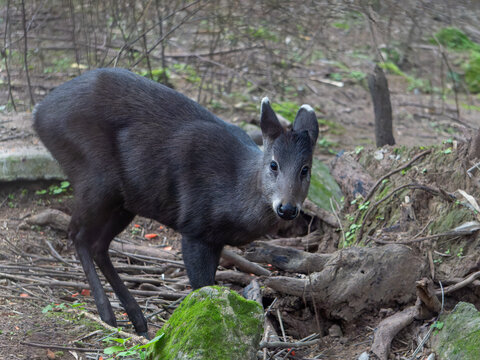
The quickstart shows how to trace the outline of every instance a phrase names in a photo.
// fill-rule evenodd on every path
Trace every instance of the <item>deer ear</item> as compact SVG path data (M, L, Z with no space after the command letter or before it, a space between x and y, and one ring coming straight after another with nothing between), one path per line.
M279 121L275 113L271 107L268 97L263 97L261 104L261 113L260 124L262 132L263 139L265 144L274 140L284 132L284 130Z
M302 105L297 113L293 126L293 131L307 131L311 141L312 147L315 147L319 132L318 123L314 110L310 105Z

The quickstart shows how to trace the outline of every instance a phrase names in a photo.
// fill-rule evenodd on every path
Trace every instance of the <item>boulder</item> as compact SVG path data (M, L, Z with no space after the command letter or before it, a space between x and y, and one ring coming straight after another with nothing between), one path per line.
M433 333L431 344L432 348L438 356L439 360L476 360L480 359L480 314L472 304L464 302L459 302L451 313L441 317L440 321L437 324L437 328Z
M153 360L180 360L184 359L195 360L241 360L256 359L256 355L263 331L263 307L255 301L247 300L228 288L215 286L200 288L188 295L174 312L168 321L156 335L164 335L149 351L147 358Z

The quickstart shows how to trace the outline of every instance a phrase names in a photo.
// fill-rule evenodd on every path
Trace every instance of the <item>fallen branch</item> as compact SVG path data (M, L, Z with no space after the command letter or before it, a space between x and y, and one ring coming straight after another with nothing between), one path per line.
M270 276L271 272L257 264L254 263L246 259L232 251L227 249L223 249L221 257L226 260L234 264L236 268L244 272L249 274L251 273L260 276Z
M68 351L89 352L99 352L103 353L103 349L97 348L93 348L71 347L52 344L44 344L29 342L24 341L20 341L20 344L39 348L46 348L50 349Z
M273 342L263 342L265 341L260 342L259 346L260 348L275 349L296 348L302 347L306 347L316 345L322 342L322 339L317 339L315 340L301 342L303 341L295 342L283 342L279 341Z
M337 228L340 226L339 223L335 217L332 213L326 210L319 207L314 203L308 199L306 199L304 203L304 210L311 213L327 224L332 227Z
M110 244L110 249L118 251L136 255L140 255L159 258L159 259L178 260L180 257L171 251L166 250L150 246L145 246L125 243L123 242L121 243L115 240Z
M414 319L418 312L417 307L415 306L411 306L398 313L395 314L381 321L376 330L374 337L374 341L370 350L381 360L387 360L390 352L391 343L397 333L411 323Z
M458 290L472 283L478 278L480 277L480 271L477 271L461 281L453 285L447 286L449 287L444 288L444 293L447 294ZM436 294L439 295L442 293L441 289L436 291Z
M273 245L269 242L260 241L256 241L247 249L245 256L248 260L260 263L270 264L276 268L286 271L291 272L308 274L309 273L321 271L326 263L331 258L331 254L325 254L311 253L289 247L285 247Z

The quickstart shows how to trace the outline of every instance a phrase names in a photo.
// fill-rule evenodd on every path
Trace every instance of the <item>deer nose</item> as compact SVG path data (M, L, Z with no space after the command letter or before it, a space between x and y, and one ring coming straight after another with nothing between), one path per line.
M288 220L292 220L296 218L299 212L297 207L288 203L284 205L283 204L279 204L277 208L277 214L283 219Z

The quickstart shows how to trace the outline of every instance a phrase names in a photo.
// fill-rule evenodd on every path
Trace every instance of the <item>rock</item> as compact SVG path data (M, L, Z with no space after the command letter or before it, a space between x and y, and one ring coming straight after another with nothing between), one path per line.
M369 354L367 352L363 352L358 358L358 360L369 360Z
M339 205L343 196L339 186L331 174L327 166L317 159L314 158L312 163L311 180L308 196L309 199L319 207L328 211L333 212L330 203L330 198L334 198Z
M480 359L480 314L476 309L474 305L466 302L459 302L451 313L441 317L440 324L443 324L442 328L434 331L431 342L432 348L440 360L446 359L451 360L476 360Z
M328 330L329 335L332 337L342 337L343 335L343 333L340 326L336 324L333 324Z
M0 154L0 181L31 180L40 180L65 179L66 177L61 170L58 164L46 149L23 147L6 150Z
M245 299L233 291L223 287L213 286L198 289L186 297L157 335L165 334L149 351L147 359L170 360L181 360L185 359L194 360L241 360L256 359L256 355L263 331L263 308L257 302Z

